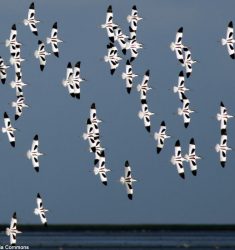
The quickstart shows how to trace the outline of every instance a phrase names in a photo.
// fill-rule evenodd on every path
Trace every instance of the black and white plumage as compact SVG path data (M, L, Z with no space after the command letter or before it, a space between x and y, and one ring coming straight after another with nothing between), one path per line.
M98 120L96 109L96 107L95 103L92 103L91 107L90 108L90 120L93 126L95 135L99 136L99 128L98 124L102 122L99 118Z
M114 43L114 28L118 26L117 24L113 23L113 14L112 7L110 4L107 9L106 17L106 21L104 25L103 23L101 26L101 28L105 28L107 32L107 34L111 43Z
M111 75L113 75L116 69L119 65L119 61L123 59L117 55L118 51L116 47L117 46L113 46L115 45L111 43L107 45L108 53L108 54L104 56L104 60L105 62L109 62L110 66L110 71Z
M222 130L227 128L227 123L228 119L235 117L233 116L228 114L227 108L225 107L223 102L221 102L220 105L220 113L217 113L217 120L220 121L220 129Z
M22 81L22 74L23 73L19 72L15 74L15 80L10 83L11 88L15 88L16 90L16 95L17 97L23 95L23 87L27 85L27 84Z
M174 86L173 88L173 92L176 93L178 92L179 98L182 103L183 101L182 93L183 95L186 91L190 90L189 89L185 87L185 80L183 71L180 71L178 78L178 82L177 86Z
M23 108L29 107L25 102L25 97L22 95L18 95L17 98L16 102L12 102L12 107L15 107L15 120L18 120L19 117L21 117L23 110Z
M159 132L155 132L154 137L154 138L157 142L157 146L156 149L158 154L159 154L164 146L164 143L165 139L170 138L170 136L166 134L166 126L165 121L162 121L160 127Z
M105 154L104 149L100 154L99 160L98 163L98 167L95 166L93 170L95 175L98 175L99 174L101 182L106 186L107 186L107 177L106 173L110 171L110 169L106 168L105 163L106 163L105 158Z
M89 147L92 152L95 152L96 150L96 144L98 139L99 141L99 134L95 134L94 129L94 127L89 117L87 120L87 132L85 133L83 133L83 138L84 140L88 140L89 144Z
M198 61L192 59L191 52L188 48L184 48L184 53L185 51L184 56L185 54L184 59L183 66L185 67L186 73L186 77L189 78L192 72L192 65Z
M227 158L227 151L230 150L231 150L231 148L227 146L227 133L226 129L222 129L221 131L221 135L220 144L217 144L215 147L216 152L218 152L220 156L220 162L222 167L224 168L226 164Z
M21 62L25 61L25 59L21 57L21 50L20 45L16 45L16 47L15 51L14 56L12 56L10 57L10 61L11 65L14 65L15 73L21 73Z
M194 176L198 175L197 174L197 160L201 159L201 157L196 155L196 147L194 138L192 138L191 137L189 146L189 150L188 154L186 154L184 158L185 158L185 160L189 162L191 171Z
M37 134L36 134L33 139L32 145L30 150L27 151L27 158L32 160L32 164L36 172L39 172L39 156L41 156L44 154L40 152L39 151L39 138Z
M171 50L174 51L175 51L177 59L178 59L181 64L185 63L184 62L183 53L183 49L186 48L183 44L182 42L183 34L183 27L180 27L177 32L176 35L175 42L172 42L170 45Z
M29 26L31 31L34 35L38 36L38 31L36 25L36 24L40 22L40 21L35 19L35 9L34 2L32 2L29 7L28 14L28 15L27 19L24 19L23 22L25 26Z
M141 83L142 84L138 84L137 87L137 91L140 92L140 98L141 100L146 99L147 90L148 91L152 89L153 88L149 87L150 69L149 71L148 69L145 73L145 74Z
M40 40L38 40L38 48L39 49L35 50L34 54L37 59L39 59L40 65L40 70L43 71L45 67L46 63L46 56L50 55L52 53L50 53L45 50L45 46L44 42L43 42Z
M5 84L7 76L7 72L6 69L10 67L9 66L5 64L3 59L0 55L0 77L2 84Z
M80 71L81 63L79 60L75 65L73 69L73 74L71 79L69 80L73 81L70 83L73 84L74 93L74 97L78 99L80 99L80 95L81 91L80 88L80 83L86 80L80 77Z
M127 20L130 24L130 27L134 30L136 31L138 26L137 27L138 21L139 21L143 19L142 17L138 16L138 11L136 5L133 5L131 12L131 13L132 14L127 16Z
M175 144L175 152L171 159L171 163L176 166L177 170L178 173L181 178L185 179L184 169L183 165L183 161L184 161L186 160L182 157L181 150L180 142L178 139Z
M15 140L14 131L15 131L17 130L13 127L12 127L10 119L8 116L8 115L5 111L4 113L4 123L5 127L2 127L2 131L3 133L7 133L8 139L12 147L15 147Z
M10 236L10 244L13 246L17 245L16 244L16 235L20 233L23 233L17 229L17 217L16 212L14 212L12 217L11 219L10 228L6 228L6 235L9 236Z
M227 27L227 29L226 38L222 38L221 41L221 42L223 46L225 45L227 46L227 50L229 55L232 59L235 59L235 55L234 46L235 41L233 35L234 31L233 27L233 23L234 22L230 21Z
M66 80L65 78L62 82L63 86L68 88L69 94L73 97L75 97L74 89L73 78L73 68L71 63L70 61L67 65L66 74Z
M51 32L51 36L49 37L47 37L47 44L51 44L52 51L55 56L58 57L59 57L59 52L58 43L60 43L63 41L58 38L58 32L57 23L56 21L53 25Z
M182 108L178 108L178 115L183 116L184 123L184 127L187 128L190 122L191 118L190 119L190 114L194 112L194 110L191 110L189 106L190 102L188 98L182 93L181 95L182 95L183 106Z
M142 109L138 114L139 118L144 120L144 125L146 129L150 134L151 130L151 124L150 117L155 114L149 111L146 99L142 99L141 102L141 109Z
M17 44L19 46L22 44L18 42L17 39L17 31L16 26L14 23L11 28L11 30L9 40L8 38L5 42L6 47L9 47L11 56L13 56L14 57L16 52L16 48Z
M131 171L131 167L128 160L127 162L126 160L124 170L124 178L123 175L120 179L120 182L124 185L125 183L128 198L131 200L133 199L133 182L138 181L133 178L132 177Z
M34 209L34 213L35 215L39 215L40 217L41 223L45 226L47 226L47 219L45 214L48 210L43 207L42 199L39 193L38 192L36 200L37 206L38 207Z
M129 60L127 60L126 63L125 72L122 73L122 79L124 79L126 83L126 89L128 94L130 94L132 88L133 82L133 78L139 76L135 74L134 74L132 70L132 66Z
M124 55L126 55L126 40L128 37L127 35L123 34L123 33L120 27L115 27L114 31L115 37L115 41L119 41L118 42Z

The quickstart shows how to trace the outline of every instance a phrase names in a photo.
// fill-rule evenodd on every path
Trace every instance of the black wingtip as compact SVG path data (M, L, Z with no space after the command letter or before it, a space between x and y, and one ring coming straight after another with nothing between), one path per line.
M18 119L20 116L16 114L15 115L15 120L19 120Z
M90 118L89 117L87 120L87 124L89 124L90 126L91 122Z
M53 25L53 28L56 29L57 29L57 23L56 21Z
M148 132L150 133L151 131L151 127L149 126L147 126L145 127Z
M191 138L190 140L190 144L195 144L195 142L194 138Z
M109 5L107 9L107 13L108 12L112 13L112 5Z
M114 42L114 37L112 36L113 37L109 37L110 40L113 44Z
M16 24L13 24L11 29L14 30L16 30Z
M127 87L126 89L128 94L132 93L131 92L131 87Z
M2 84L5 84L6 80L6 78L2 78L4 79L1 79Z
M94 162L95 167L97 164L98 164L99 160L100 159L95 159Z
M107 181L103 181L102 183L106 186L107 186Z
M178 139L175 144L175 146L180 146L180 141Z
M16 212L14 212L12 217L15 219L16 219L17 215L16 216Z
M184 75L183 71L180 71L179 76L183 77ZM181 59L180 59L180 60L184 61Z
M91 147L92 152L95 153L96 151L96 147Z
M34 9L34 3L33 1L30 5L29 9Z
M33 139L36 140L38 140L38 134L36 134Z
M184 60L182 59L178 59L181 64L184 64Z
M130 62L133 62L135 59L135 57L131 57L130 60Z
M147 99L141 99L141 104L147 104Z
M197 170L192 170L191 173L192 171L193 176L197 176Z
M230 57L233 59L235 59L235 54L231 54Z
M221 129L221 135L227 135L227 130L225 129Z
M122 52L125 56L126 54L126 49L124 49L126 48L122 49Z
M76 99L80 99L80 93L78 93L75 95Z
M58 59L59 57L59 52L54 52L54 54Z
M222 167L224 168L225 167L225 163L227 162L224 161L222 161L220 162Z
M42 44L43 42L40 40L38 40L38 45Z
M111 76L112 75L113 75L115 71L115 69L110 69Z
M74 99L75 95L74 93L70 93L71 97L73 97Z
M224 107L224 105L222 101L220 102L220 106Z
M37 194L37 198L41 198L40 194L38 192Z
M162 148L158 147L157 148L157 154L159 154L161 152Z
M161 126L166 126L165 123L165 121L162 121L161 124Z
M75 67L80 68L81 62L79 60L75 65Z
M125 162L125 167L128 167L129 165L129 161L127 159Z
M35 167L35 170L38 174L39 170L39 167Z
M184 127L187 128L188 128L189 124L188 122L186 123L184 123Z
M96 107L95 103L92 103L91 105L91 109L96 109Z
M150 70L147 70L145 73L146 76L150 76Z
M183 173L179 173L179 176L183 179L185 179L185 174Z
M183 33L183 27L180 27L178 30L178 32Z
M45 227L48 227L48 225L46 221L44 224Z
M70 61L67 66L67 68L72 68L72 65Z
M40 65L40 70L43 71L45 67L45 65Z
M228 25L229 28L233 28L233 22L231 20Z
M132 194L128 194L128 197L131 201L133 199L133 195Z
M9 118L6 112L4 112L4 118Z
M136 5L133 5L132 9L134 10L138 10L137 9Z
M37 36L38 36L38 31L33 31L32 33Z
M15 141L13 141L9 143L12 145L10 146L15 147Z
M187 72L186 75L187 78L189 78L191 74L192 73Z
M126 61L126 65L131 65L129 59Z

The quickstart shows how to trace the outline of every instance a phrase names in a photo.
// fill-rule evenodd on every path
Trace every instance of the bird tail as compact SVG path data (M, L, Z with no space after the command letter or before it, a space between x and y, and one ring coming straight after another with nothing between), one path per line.
M63 79L62 82L63 86L66 87L67 87L68 83L69 82L65 79Z
M159 135L156 131L156 133L154 133L154 139L157 140L158 140Z
M143 119L144 115L144 113L145 112L139 111L138 115L140 119Z
M46 39L46 43L49 44L51 42L51 38L47 37Z
M219 152L220 150L220 145L218 144L216 144L215 148L216 152Z
M175 94L178 90L178 87L176 86L173 87L173 91Z
M9 236L10 236L11 232L10 234L10 228L6 228L6 235Z
M138 84L137 87L137 91L140 92L141 88L141 84Z
M221 114L218 113L217 116L216 116L218 121L222 120L221 119Z
M37 215L39 215L39 211L38 208L35 208L34 210L34 214Z
M27 158L30 159L31 159L31 151L29 149L26 154Z
M38 52L39 51L35 50L34 55L37 59L39 56L38 57Z
M183 110L180 108L178 108L178 113L177 111L178 115L182 115L183 114Z
M108 56L104 56L104 61L107 62L108 62L109 58L108 60Z
M99 172L99 168L98 167L94 167L93 171L96 176Z
M122 73L122 78L123 80L126 79L126 73Z
M171 162L174 166L176 162L175 161L175 156L172 156L171 158Z
M187 161L188 163L189 159L189 155L187 154L186 153L184 157L185 161Z
M16 83L13 81L11 81L10 84L11 88L15 88L16 87Z
M26 27L28 24L28 20L26 19L24 19L23 22Z
M127 17L127 21L130 23L132 19L132 18L129 14Z
M103 24L102 23L101 28L106 28L106 26L107 25Z
M86 140L88 139L88 134L87 133L83 133L83 139Z
M17 103L16 105L16 102L12 101L14 102L11 103L12 107L16 107Z
M170 48L173 52L175 49L175 43L173 42L171 42L170 47Z
M15 62L15 59L16 58L12 57L10 59L10 63L12 66Z
M227 43L226 39L222 38L221 41L221 43L223 46Z
M4 127L2 127L2 132L5 133L7 132L7 129Z
M5 46L8 47L10 44L10 40L8 38L5 42Z

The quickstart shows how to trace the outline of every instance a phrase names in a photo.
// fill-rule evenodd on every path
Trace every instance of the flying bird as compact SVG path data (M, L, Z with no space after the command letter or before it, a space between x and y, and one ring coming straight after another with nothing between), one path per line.
M17 31L16 26L14 23L11 28L11 30L9 40L8 38L5 42L5 46L10 48L10 52L11 56L13 56L14 58L16 51L16 46L20 46L22 44L18 42L17 39Z
M190 116L191 112L192 113L196 111L191 110L189 106L190 102L188 98L182 93L183 106L182 108L178 108L178 115L183 116L184 123L184 127L187 128L189 124L191 119Z
M232 59L235 59L235 55L234 46L235 41L233 35L234 31L233 27L233 23L234 22L230 21L227 27L227 31L226 38L222 38L221 41L221 42L223 46L225 45L227 46L227 50L229 55Z
M185 157L184 159L181 154L181 149L180 142L178 139L175 144L175 153L172 157L171 159L171 163L176 166L177 170L178 173L181 178L185 179L184 169L183 165L183 161L185 161Z
M132 70L132 66L129 60L127 60L126 63L125 72L122 73L122 79L125 80L126 84L126 89L128 94L130 94L132 88L133 82L133 78L139 76L135 74L134 74Z
M178 85L173 87L173 92L176 93L178 92L179 98L182 103L183 101L183 99L182 94L186 94L184 93L189 90L189 89L185 87L185 80L183 71L180 71L178 78Z
M19 120L17 119L22 115L23 109L23 108L30 107L25 103L25 99L23 95L19 95L18 97L17 95L17 99L16 102L12 102L12 107L15 107L15 120Z
M113 17L112 6L110 5L109 4L106 15L106 20L105 24L103 24L102 23L101 28L105 28L107 32L107 34L111 43L114 43L114 28L118 26L117 24L113 23Z
M28 16L27 19L24 19L23 22L25 26L29 25L31 31L34 35L38 36L38 32L37 29L36 24L40 22L40 21L35 19L35 8L34 3L33 1L30 5L28 12Z
M198 61L192 59L190 50L188 48L184 48L185 55L183 65L185 67L186 71L186 77L189 78L192 72L192 65Z
M12 217L11 219L10 228L6 228L6 235L9 236L10 236L10 242L11 246L15 246L16 244L16 235L23 232L20 232L22 231L17 230L17 219L16 212L14 212Z
M58 32L57 23L56 21L53 25L51 32L51 37L47 37L47 44L51 44L52 49L53 53L56 57L59 57L59 52L58 43L62 42L63 41L58 38Z
M81 63L79 60L75 65L73 71L72 79L70 79L70 80L73 85L74 92L74 96L78 99L80 99L80 83L86 80L80 77L80 71Z
M39 152L39 138L37 134L36 134L33 139L32 145L30 150L28 150L26 156L27 154L27 158L32 160L32 163L34 168L36 172L39 172L39 156L45 155L43 153Z
M0 55L0 76L2 84L5 84L7 76L7 72L6 69L10 67L7 65L6 66L3 59Z
M159 154L164 146L164 143L165 139L170 138L170 136L166 134L166 126L165 121L162 121L160 127L159 132L155 132L154 137L154 138L157 142L157 146L156 149L158 154Z
M149 87L149 83L148 85L150 76L150 70L147 70L145 73L145 74L141 83L142 84L138 84L137 87L137 91L140 92L140 98L141 100L146 99L147 90L148 91L152 89L153 88Z
M227 157L227 151L230 150L231 150L231 148L227 146L227 133L226 129L222 129L221 131L221 135L220 144L216 144L215 148L216 152L218 152L220 155L220 162L222 167L224 168L226 163Z
M16 96L20 96L23 95L23 87L27 85L27 84L22 81L22 74L23 73L19 72L15 74L15 80L10 83L11 88L16 88Z
M117 40L122 50L122 52L125 56L126 54L126 44L127 46L126 39L129 37L124 34L123 33L120 27L115 27L114 30L114 39L116 42Z
M90 108L90 120L92 124L94 129L94 133L98 136L99 136L99 128L98 124L102 122L101 120L97 118L96 106L95 103L92 103L91 107Z
M63 86L68 88L69 94L73 97L75 97L74 89L73 78L73 68L71 63L70 61L67 65L66 74L66 80L65 78L62 82Z
M43 207L42 199L39 193L38 192L36 200L37 206L38 207L34 209L34 213L35 215L39 215L40 217L41 223L45 226L47 226L47 220L45 214L48 210Z
M183 49L186 48L184 44L183 46L182 40L183 36L183 27L180 27L177 32L176 35L175 42L172 42L170 45L171 50L174 51L175 51L176 55L177 58L180 63L183 64L184 62L183 53Z
M120 182L124 185L125 183L128 198L131 200L133 199L133 182L136 182L137 180L136 181L133 177L132 179L131 171L131 167L128 160L127 162L126 160L125 164L124 177L123 176L120 178Z
M227 123L228 119L235 117L233 116L228 114L227 108L224 105L222 101L220 104L220 113L217 113L217 120L220 121L220 129L222 130L227 128Z
M4 123L5 127L2 127L2 131L3 133L7 133L8 139L12 147L15 147L15 140L14 131L17 130L13 127L12 127L10 119L7 114L8 113L4 112Z
M21 62L25 61L25 59L21 57L21 52L20 45L16 45L16 47L15 51L14 56L12 56L10 57L10 61L11 65L14 65L15 73L21 73Z
M45 49L45 44L40 40L38 40L38 48L39 49L35 50L34 54L37 59L39 59L40 65L40 70L43 71L45 67L46 63L46 56L50 55L52 53L47 52Z
M131 12L131 13L132 14L127 16L127 20L130 24L130 27L134 30L136 31L137 29L137 25L138 21L142 20L143 18L139 16L138 15L138 11L136 5L133 5Z
M197 160L201 159L201 157L196 155L196 147L194 138L191 138L189 146L189 150L188 154L186 154L184 158L185 158L185 160L189 162L191 171L194 176L198 175L197 174Z
M84 140L88 140L89 144L89 147L93 153L94 152L96 151L96 143L98 139L99 141L99 134L95 134L93 124L92 125L91 121L89 117L87 120L87 132L85 133L83 133L83 138Z
M154 115L155 114L149 111L146 99L142 99L141 101L141 105L142 111L139 111L138 115L140 119L143 119L144 121L144 125L147 131L150 132L151 130L151 125L150 116Z

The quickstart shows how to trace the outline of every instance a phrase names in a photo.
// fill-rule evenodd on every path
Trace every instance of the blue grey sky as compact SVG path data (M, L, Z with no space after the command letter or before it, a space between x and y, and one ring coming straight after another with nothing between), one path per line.
M38 224L40 219L33 214L36 203L36 195L39 191L48 210L48 223L71 223L75 224L96 223L104 224L119 223L235 223L235 211L234 186L235 170L234 166L235 152L228 152L227 166L223 170L219 163L219 157L214 148L220 139L219 123L215 118L221 99L231 113L235 115L234 90L235 79L234 74L235 61L229 58L225 47L221 46L220 39L225 36L228 22L234 18L235 1L230 0L222 1L152 0L120 1L66 0L35 1L36 17L42 22L38 24L39 38L46 42L54 22L58 22L58 36L66 42L60 44L60 58L49 56L44 72L40 72L38 60L33 56L38 40L22 22L26 15L31 1L21 0L20 4L12 0L2 0L0 11L0 41L4 42L9 37L11 25L16 23L19 41L23 43L22 56L27 61L22 63L23 80L31 85L24 88L25 101L31 107L24 110L23 116L14 123L14 109L8 104L15 99L15 90L10 88L9 84L14 78L14 69L10 67L6 84L0 86L0 125L3 126L3 113L7 110L14 126L21 130L16 132L16 148L11 148L5 134L0 134L0 168L1 188L0 223L8 223L13 212L17 211L20 224ZM132 5L136 4L140 15L144 19L138 23L137 39L145 45L133 65L133 71L141 76L136 79L131 95L126 94L125 84L121 77L126 60L123 61L112 77L109 72L109 65L100 60L106 53L106 44L109 42L105 31L99 27L104 22L107 8L111 4L113 8L114 21L120 25L124 33L128 34L128 25L126 17L130 12ZM176 94L171 91L182 68L169 46L174 39L177 29L184 26L184 41L191 49L193 58L199 61L193 68L192 76L186 81L186 85L193 90L186 94L197 113L193 114L188 130L184 128L182 117L173 114L181 104ZM92 174L94 156L88 150L88 142L83 140L82 135L86 130L86 120L89 115L90 104L96 102L98 117L104 121L100 125L101 141L106 150L107 167L113 170L108 175L108 187L103 186L98 177ZM188 151L188 144L191 137L195 138L197 153L204 158L198 162L198 177L191 176L188 164L185 164L186 179L182 180L177 174L176 169L170 162L176 140L180 138L183 155ZM136 86L147 69L150 69L150 84L154 89L147 94L149 109L157 114L152 117L152 135L147 133L141 120L137 116L141 106ZM66 66L69 61L74 65L77 61L81 61L81 76L89 80L81 85L81 100L77 101L69 96L67 89L61 83L66 73ZM129 160L134 176L138 181L134 186L134 201L127 200L125 188L118 181L123 174L125 160ZM39 134L41 152L45 152L46 156L40 158L40 174L35 172L30 161L26 157L26 152L30 147L35 133ZM168 132L173 137L167 141L160 155L156 154L153 133L158 130L162 120L166 121ZM235 148L235 120L230 120L228 126L228 145ZM0 55L9 63L10 53L4 44L0 44Z

